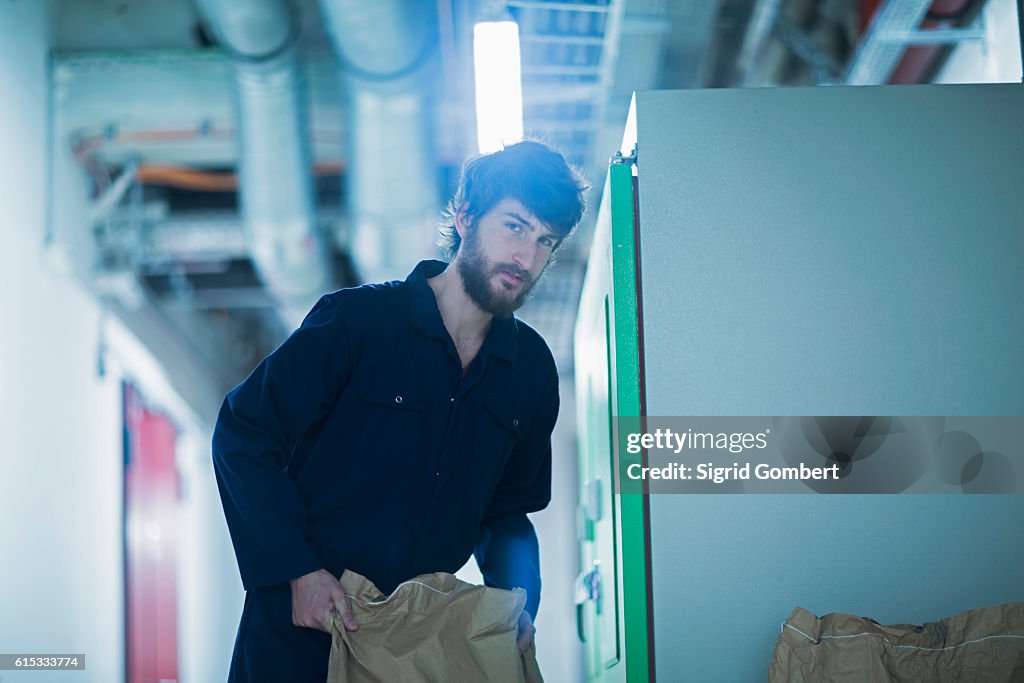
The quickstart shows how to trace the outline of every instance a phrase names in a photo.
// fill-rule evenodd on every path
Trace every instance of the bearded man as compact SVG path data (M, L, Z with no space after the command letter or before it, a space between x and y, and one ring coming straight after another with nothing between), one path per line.
M487 586L527 589L527 602L518 624L520 652L532 644L541 588L538 540L527 514L547 507L551 496L551 435L558 413L558 373L550 351L540 334L513 316L583 213L586 183L558 152L538 142L524 141L467 161L447 213L444 235L449 261L421 261L405 280L339 290L322 296L296 331L223 400L213 438L213 460L220 493L246 596L231 665L230 681L324 681L330 652L329 613L334 609L350 632L359 629L339 580L346 568L368 578L387 596L402 582L423 573L458 571L474 554Z

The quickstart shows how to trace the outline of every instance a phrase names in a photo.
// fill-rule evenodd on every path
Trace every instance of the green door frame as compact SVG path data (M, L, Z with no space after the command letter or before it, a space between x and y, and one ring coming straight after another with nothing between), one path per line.
M612 271L610 301L612 327L610 393L612 404L613 423L624 418L636 418L627 422L640 422L644 415L640 292L636 177L634 173L636 158L617 155L610 164L611 252ZM613 476L618 477L621 524L620 544L623 575L623 601L627 683L654 681L653 632L650 593L650 538L648 498L643 483L621 478L621 474L630 463L646 464L646 451L630 456L625 447L625 433L612 424L618 447L613 457L618 461Z
M646 683L654 680L650 555L649 506L644 484L621 476L631 463L646 464L646 453L629 454L625 446L626 433L640 429L645 414L637 221L635 157L615 156L610 166L590 254L590 262L581 298L575 340L579 447L579 523L581 565L585 571L577 580L577 627L586 645L588 680L597 683Z

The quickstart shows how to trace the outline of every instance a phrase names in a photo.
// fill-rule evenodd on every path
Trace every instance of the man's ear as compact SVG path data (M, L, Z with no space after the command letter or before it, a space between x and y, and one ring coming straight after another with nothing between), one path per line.
M463 205L454 214L455 229L461 239L465 239L471 220L470 216L465 205Z

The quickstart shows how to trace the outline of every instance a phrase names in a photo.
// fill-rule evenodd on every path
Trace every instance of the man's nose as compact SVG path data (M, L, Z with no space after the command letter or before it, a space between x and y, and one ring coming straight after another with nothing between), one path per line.
M527 240L525 244L518 245L513 255L513 259L517 266L527 272L531 271L536 261L538 248L537 243L533 240Z

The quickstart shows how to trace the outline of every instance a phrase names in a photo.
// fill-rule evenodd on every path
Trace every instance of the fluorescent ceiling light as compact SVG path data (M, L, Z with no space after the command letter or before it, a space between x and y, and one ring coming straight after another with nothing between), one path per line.
M479 151L483 153L501 149L505 143L510 143L523 138L520 54L518 25L514 21L478 22L474 27L474 51L477 133Z

